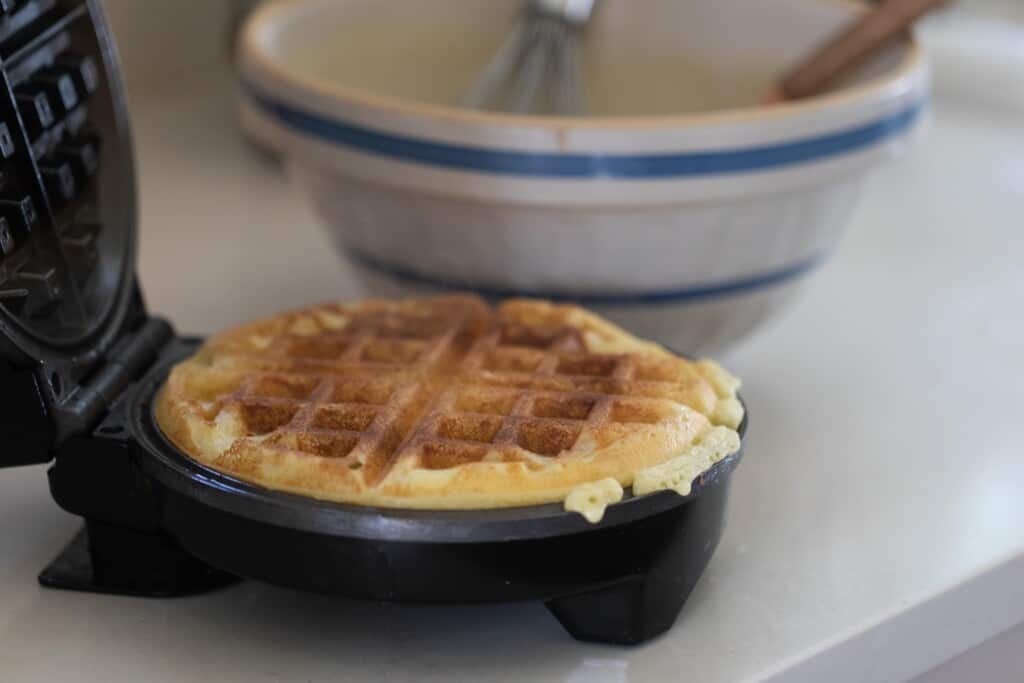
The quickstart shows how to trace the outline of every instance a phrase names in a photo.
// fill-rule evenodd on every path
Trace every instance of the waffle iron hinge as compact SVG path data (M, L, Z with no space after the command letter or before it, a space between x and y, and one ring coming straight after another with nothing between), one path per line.
M170 326L163 320L150 318L116 345L99 369L93 372L62 409L61 422L69 436L53 449L54 462L47 472L52 497L63 509L84 519L84 528L39 576L41 585L59 589L154 597L176 597L214 590L238 581L235 576L216 570L185 552L175 540L162 529L164 497L162 488L138 467L139 448L128 425L128 410L135 396L131 389L163 351L171 350L176 341Z
M174 337L173 330L168 322L162 319L150 317L136 330L124 336L106 356L105 361L63 402L55 406L53 418L56 429L55 443L59 445L73 435L87 433L96 426L117 399L156 359L162 350Z
M51 460L55 449L75 435L88 434L101 420L116 400L157 358L174 337L172 327L160 318L147 318L132 331L125 333L101 359L87 376L61 400L54 398L52 384L48 385L48 377L59 375L54 371L65 367L57 362L53 367L46 361L38 362L35 367L10 364L0 361L0 389L0 468L45 463Z

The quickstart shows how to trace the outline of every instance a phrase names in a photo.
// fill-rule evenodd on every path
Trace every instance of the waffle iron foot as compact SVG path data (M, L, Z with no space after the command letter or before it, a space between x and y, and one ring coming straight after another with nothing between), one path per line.
M172 539L162 534L147 533L88 520L86 526L80 530L62 552L39 576L39 583L45 587L86 592L147 597L178 597L206 593L237 582L238 578L207 566L183 552Z
M675 586L673 590L650 577L635 577L597 591L551 600L545 604L566 630L577 640L622 645L631 645L643 643L662 634L672 627L693 585Z

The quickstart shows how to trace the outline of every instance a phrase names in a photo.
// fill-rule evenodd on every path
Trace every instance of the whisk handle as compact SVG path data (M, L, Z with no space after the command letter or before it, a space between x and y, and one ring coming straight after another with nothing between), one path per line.
M808 57L787 73L779 85L780 95L786 99L795 99L820 93L835 79L898 36L918 18L933 8L945 4L950 0L882 0L878 6L864 15L861 19L828 40Z

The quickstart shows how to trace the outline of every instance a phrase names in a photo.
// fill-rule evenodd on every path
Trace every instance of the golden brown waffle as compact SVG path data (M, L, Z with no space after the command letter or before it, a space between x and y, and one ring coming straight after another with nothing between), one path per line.
M693 363L634 337L579 308L525 300L509 301L493 311L475 297L457 296L395 302L370 301L348 305L323 305L247 325L212 338L195 356L174 367L156 403L156 417L165 434L186 454L213 468L266 487L337 501L410 508L475 508L522 505L561 500L577 485L611 478L628 487L638 471L687 454L704 442L717 424L733 430L743 415L735 394L738 383L711 361Z

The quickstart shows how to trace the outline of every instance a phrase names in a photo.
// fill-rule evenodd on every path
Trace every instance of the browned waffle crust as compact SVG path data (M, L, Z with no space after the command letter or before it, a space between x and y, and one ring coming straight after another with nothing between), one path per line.
M266 487L337 501L413 508L473 508L520 505L561 500L577 485L610 477L628 487L635 472L686 454L718 424L734 429L742 416L735 394L737 382L712 362L693 363L634 337L579 308L525 300L508 301L494 311L474 297L458 296L397 302L369 301L348 305L326 304L253 323L211 338L195 356L174 367L158 398L155 411L162 430L186 454L213 468Z

